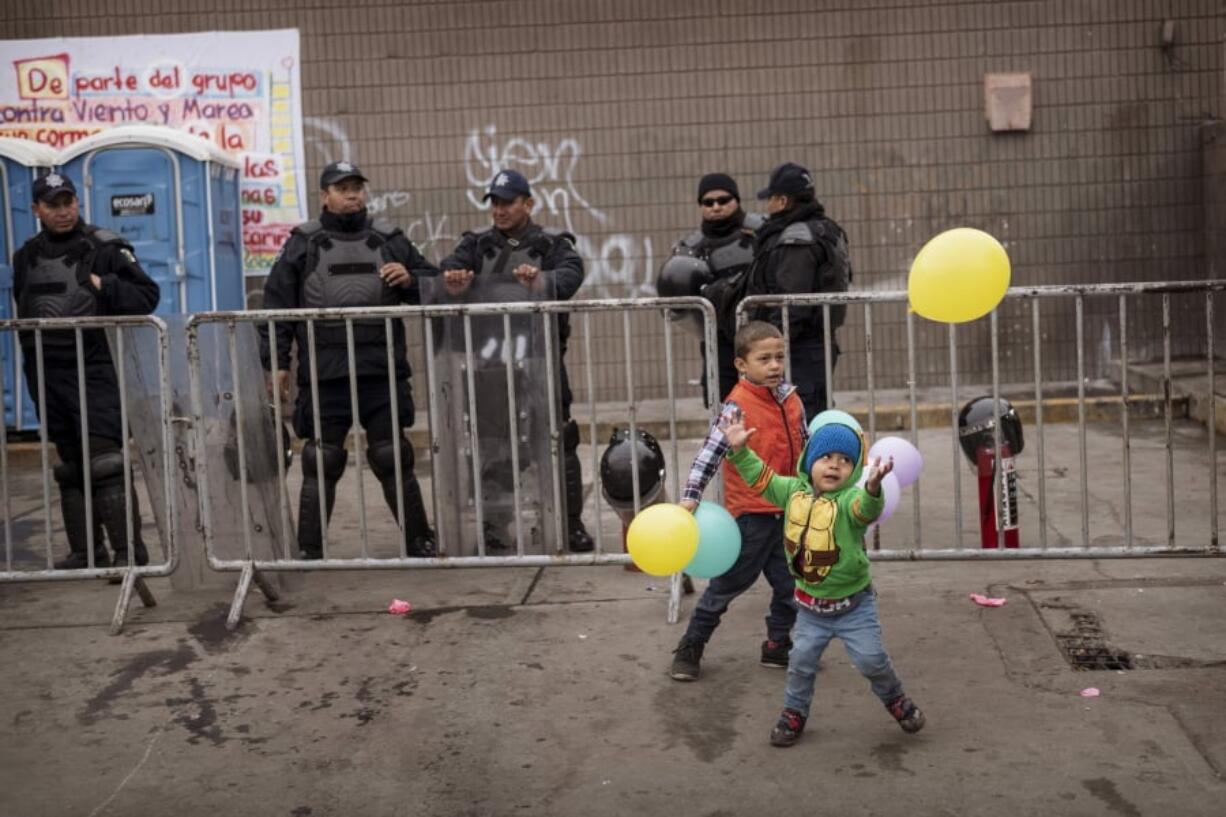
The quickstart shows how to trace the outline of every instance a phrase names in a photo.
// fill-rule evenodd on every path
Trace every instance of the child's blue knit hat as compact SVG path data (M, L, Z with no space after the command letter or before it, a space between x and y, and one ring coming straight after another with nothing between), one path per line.
M858 463L861 447L860 438L856 432L847 426L837 423L832 423L820 427L809 439L802 462L802 473L808 475L817 460L828 453L835 452L844 454L850 458L853 464Z

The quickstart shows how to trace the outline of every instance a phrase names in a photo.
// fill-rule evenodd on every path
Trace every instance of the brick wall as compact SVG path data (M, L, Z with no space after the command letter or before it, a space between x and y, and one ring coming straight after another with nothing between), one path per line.
M309 174L329 159L352 158L374 179L374 201L437 259L462 231L486 223L473 198L499 161L537 178L542 222L573 227L590 264L582 298L648 294L655 270L676 238L698 221L693 192L698 176L717 169L736 175L748 200L778 161L797 160L813 169L820 198L851 236L857 288L902 289L911 257L931 235L953 226L975 226L998 236L1010 250L1015 285L1199 279L1208 275L1201 125L1222 115L1224 4L1218 0L1085 0L1081 2L992 2L733 0L523 0L519 2L294 2L275 0L9 0L0 11L6 37L105 36L125 33L296 27L302 32L303 89ZM983 74L1028 71L1033 81L1033 121L1029 132L991 133L984 117ZM904 311L896 306L873 312L876 384L901 385L906 365ZM1049 379L1075 375L1072 305L1046 304L1043 310L1044 368ZM1003 380L1030 378L1029 310L1006 306L1001 313ZM618 319L596 320L598 399L619 393L623 367ZM1117 303L1086 304L1087 374L1106 372ZM920 384L943 382L948 370L945 327L917 322ZM840 388L864 387L864 318L854 310L841 334ZM961 378L982 383L987 377L987 320L959 329ZM640 387L661 392L660 337L644 330L633 338ZM1139 354L1153 349L1156 308L1151 300L1130 307L1130 341ZM698 376L694 342L684 341L683 377ZM1163 21L1174 20L1174 46L1161 47ZM1193 333L1177 338L1177 351L1196 351Z

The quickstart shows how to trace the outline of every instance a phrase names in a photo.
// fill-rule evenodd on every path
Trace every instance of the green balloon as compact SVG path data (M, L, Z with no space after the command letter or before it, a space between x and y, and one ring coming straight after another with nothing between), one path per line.
M848 426L857 431L861 430L860 424L853 416L845 412L833 409L829 409L820 413L810 421L808 429L810 436L823 426L833 423L837 423Z
M694 556L683 571L696 578L709 579L726 573L735 563L741 551L741 534L735 519L726 509L717 504L703 501L693 513L699 528L698 546Z

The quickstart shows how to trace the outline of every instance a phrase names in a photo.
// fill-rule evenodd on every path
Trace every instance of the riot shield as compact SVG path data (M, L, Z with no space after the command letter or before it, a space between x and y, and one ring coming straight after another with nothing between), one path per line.
M562 549L564 533L560 449L561 404L556 315L503 313L431 319L434 354L431 363L431 426L434 442L432 459L437 533L444 552L454 555L554 554ZM510 272L520 263L513 256L504 275L478 274L464 293L447 293L441 279L422 279L422 297L425 304L496 304L554 300L553 288L541 281L533 288L524 287Z
M135 399L133 388L157 396L156 348L146 343L125 342L123 361L131 431L138 445L151 496L161 496L165 479L178 484L170 494L176 512L170 513L155 500L153 504L160 532L173 523L188 567L188 586L197 586L203 577L190 549L200 552L202 525L209 525L214 556L222 560L291 558L295 547L291 521L287 512L284 478L289 441L271 413L258 352L258 338L252 323L205 323L198 326L198 353L194 361L198 371L199 415L193 418L191 370L186 349L185 316L168 316L171 365L169 375L173 449L168 460L161 459L160 426L150 410L158 405L154 399Z
M180 551L199 543L194 530L184 525L184 518L195 522L195 513L190 513L181 500L183 492L176 490L173 457L167 447L175 445L175 428L172 421L176 408L174 400L167 415L162 379L171 382L176 368L174 340L182 337L181 326L175 326L167 319L169 364L165 373L159 360L161 352L157 331L151 326L108 327L105 332L121 385L129 432L135 447L132 451L132 488L135 492L142 477L149 501L141 506L142 536L150 552L150 563L160 561L153 540L159 540L163 559L170 559L165 547L173 538ZM156 537L151 536L146 515L152 513Z

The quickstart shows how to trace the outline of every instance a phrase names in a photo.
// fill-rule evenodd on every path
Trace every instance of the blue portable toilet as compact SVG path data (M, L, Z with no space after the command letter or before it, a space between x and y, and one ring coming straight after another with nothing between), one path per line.
M142 125L114 127L72 144L59 153L58 168L78 186L83 220L117 232L131 243L144 270L162 287L158 315L245 308L239 181L241 162L206 139L176 129Z
M40 229L33 207L32 185L34 180L50 171L56 162L57 152L48 146L26 139L0 138L0 206L3 214L0 218L0 298L0 319L11 319L16 315L12 295L13 278L12 255ZM13 332L2 332L0 336L0 364L3 368L4 421L7 427L20 430L37 428L37 414L24 384L20 356L16 351L16 338Z

